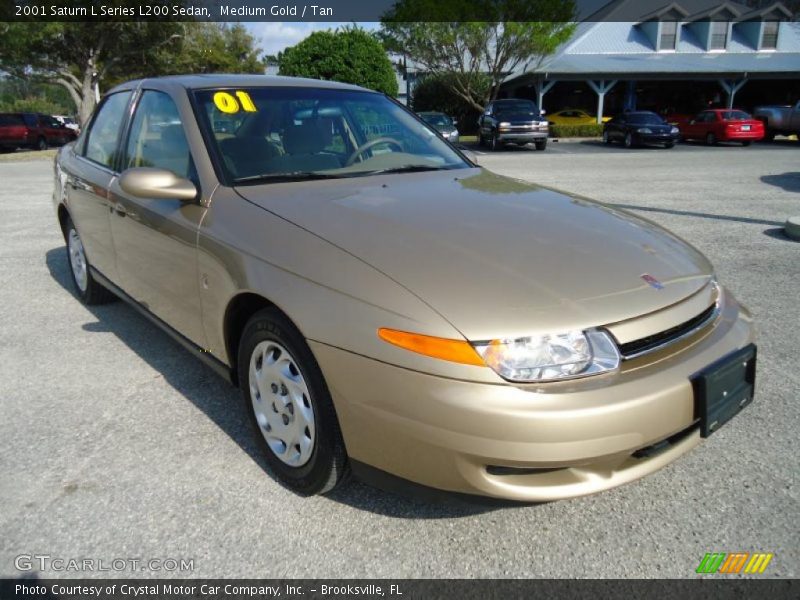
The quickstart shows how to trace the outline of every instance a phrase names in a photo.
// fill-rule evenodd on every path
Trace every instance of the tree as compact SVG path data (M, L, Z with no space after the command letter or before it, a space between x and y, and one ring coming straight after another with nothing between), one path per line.
M539 0L533 2L522 0L400 0L382 19L381 37L389 50L408 56L429 74L450 74L454 92L477 110L496 98L503 78L517 68L537 65L571 37L575 28L575 8L573 0ZM482 76L488 76L490 84L488 89L481 85Z
M373 35L363 29L354 26L331 31L316 31L295 46L290 47L277 55L279 74L284 75L305 77L349 83L373 89L395 97L398 92L397 80L394 69L381 42Z
M454 91L454 79L459 75L448 73L423 75L413 88L411 106L415 112L428 111L436 111L445 113L457 119L459 131L463 134L473 133L477 128L477 120L481 112ZM475 91L483 95L488 95L490 84L488 76L480 74L481 81L476 82Z
M263 72L265 66L259 60L254 40L240 24L233 26L192 22L183 23L167 21L137 22L48 22L0 23L0 69L13 77L56 83L64 87L70 95L81 123L85 123L93 111L100 85L112 85L125 80L186 72L205 72L209 70Z

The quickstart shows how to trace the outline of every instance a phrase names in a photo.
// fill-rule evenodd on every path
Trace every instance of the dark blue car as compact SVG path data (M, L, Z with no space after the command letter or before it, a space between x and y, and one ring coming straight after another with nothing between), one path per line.
M636 111L619 114L604 124L603 141L607 144L617 141L621 142L628 148L645 144L662 145L667 148L672 148L681 136L678 128L668 123L656 113L647 111Z

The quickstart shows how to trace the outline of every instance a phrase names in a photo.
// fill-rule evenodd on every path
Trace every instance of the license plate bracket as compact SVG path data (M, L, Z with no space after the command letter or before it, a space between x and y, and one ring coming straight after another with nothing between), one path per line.
M691 380L695 399L695 417L699 420L701 437L707 438L740 412L745 407L751 403L754 396L757 353L756 344L751 344L722 358L693 376Z

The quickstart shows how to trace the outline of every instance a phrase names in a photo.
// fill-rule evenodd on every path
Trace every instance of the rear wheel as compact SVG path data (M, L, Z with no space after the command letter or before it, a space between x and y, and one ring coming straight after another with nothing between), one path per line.
M345 448L332 400L320 369L302 335L286 317L275 309L265 309L254 315L246 326L239 346L238 375L244 398L257 439L275 476L290 489L302 495L320 494L331 490L344 479L349 470Z
M624 139L624 144L626 148L632 148L634 144L633 142L633 138L631 133L627 133Z
M705 141L706 145L711 146L715 145L717 141L715 134L711 132L709 132L706 136Z
M36 148L37 150L42 151L47 149L48 145L46 139L43 137L39 137L37 141Z
M86 305L91 305L107 303L117 299L112 293L97 282L92 275L81 239L72 221L68 218L66 225L67 254L71 278L78 296Z
M603 142L610 145L612 141L607 130L603 131L602 138Z
M742 145L745 147L747 147L751 145L751 141L747 140L746 141L742 141Z

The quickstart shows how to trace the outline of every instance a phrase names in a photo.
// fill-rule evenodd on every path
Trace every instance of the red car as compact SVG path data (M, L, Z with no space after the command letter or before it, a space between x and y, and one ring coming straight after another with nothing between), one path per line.
M763 123L745 112L737 109L709 109L701 112L687 123L680 123L679 126L683 140L704 140L709 146L721 141L725 142L732 141L740 142L747 147L751 142L763 139L765 134Z
M67 127L50 116L36 113L0 113L0 151L12 151L19 147L43 150L50 146L61 145L77 139L77 132Z

